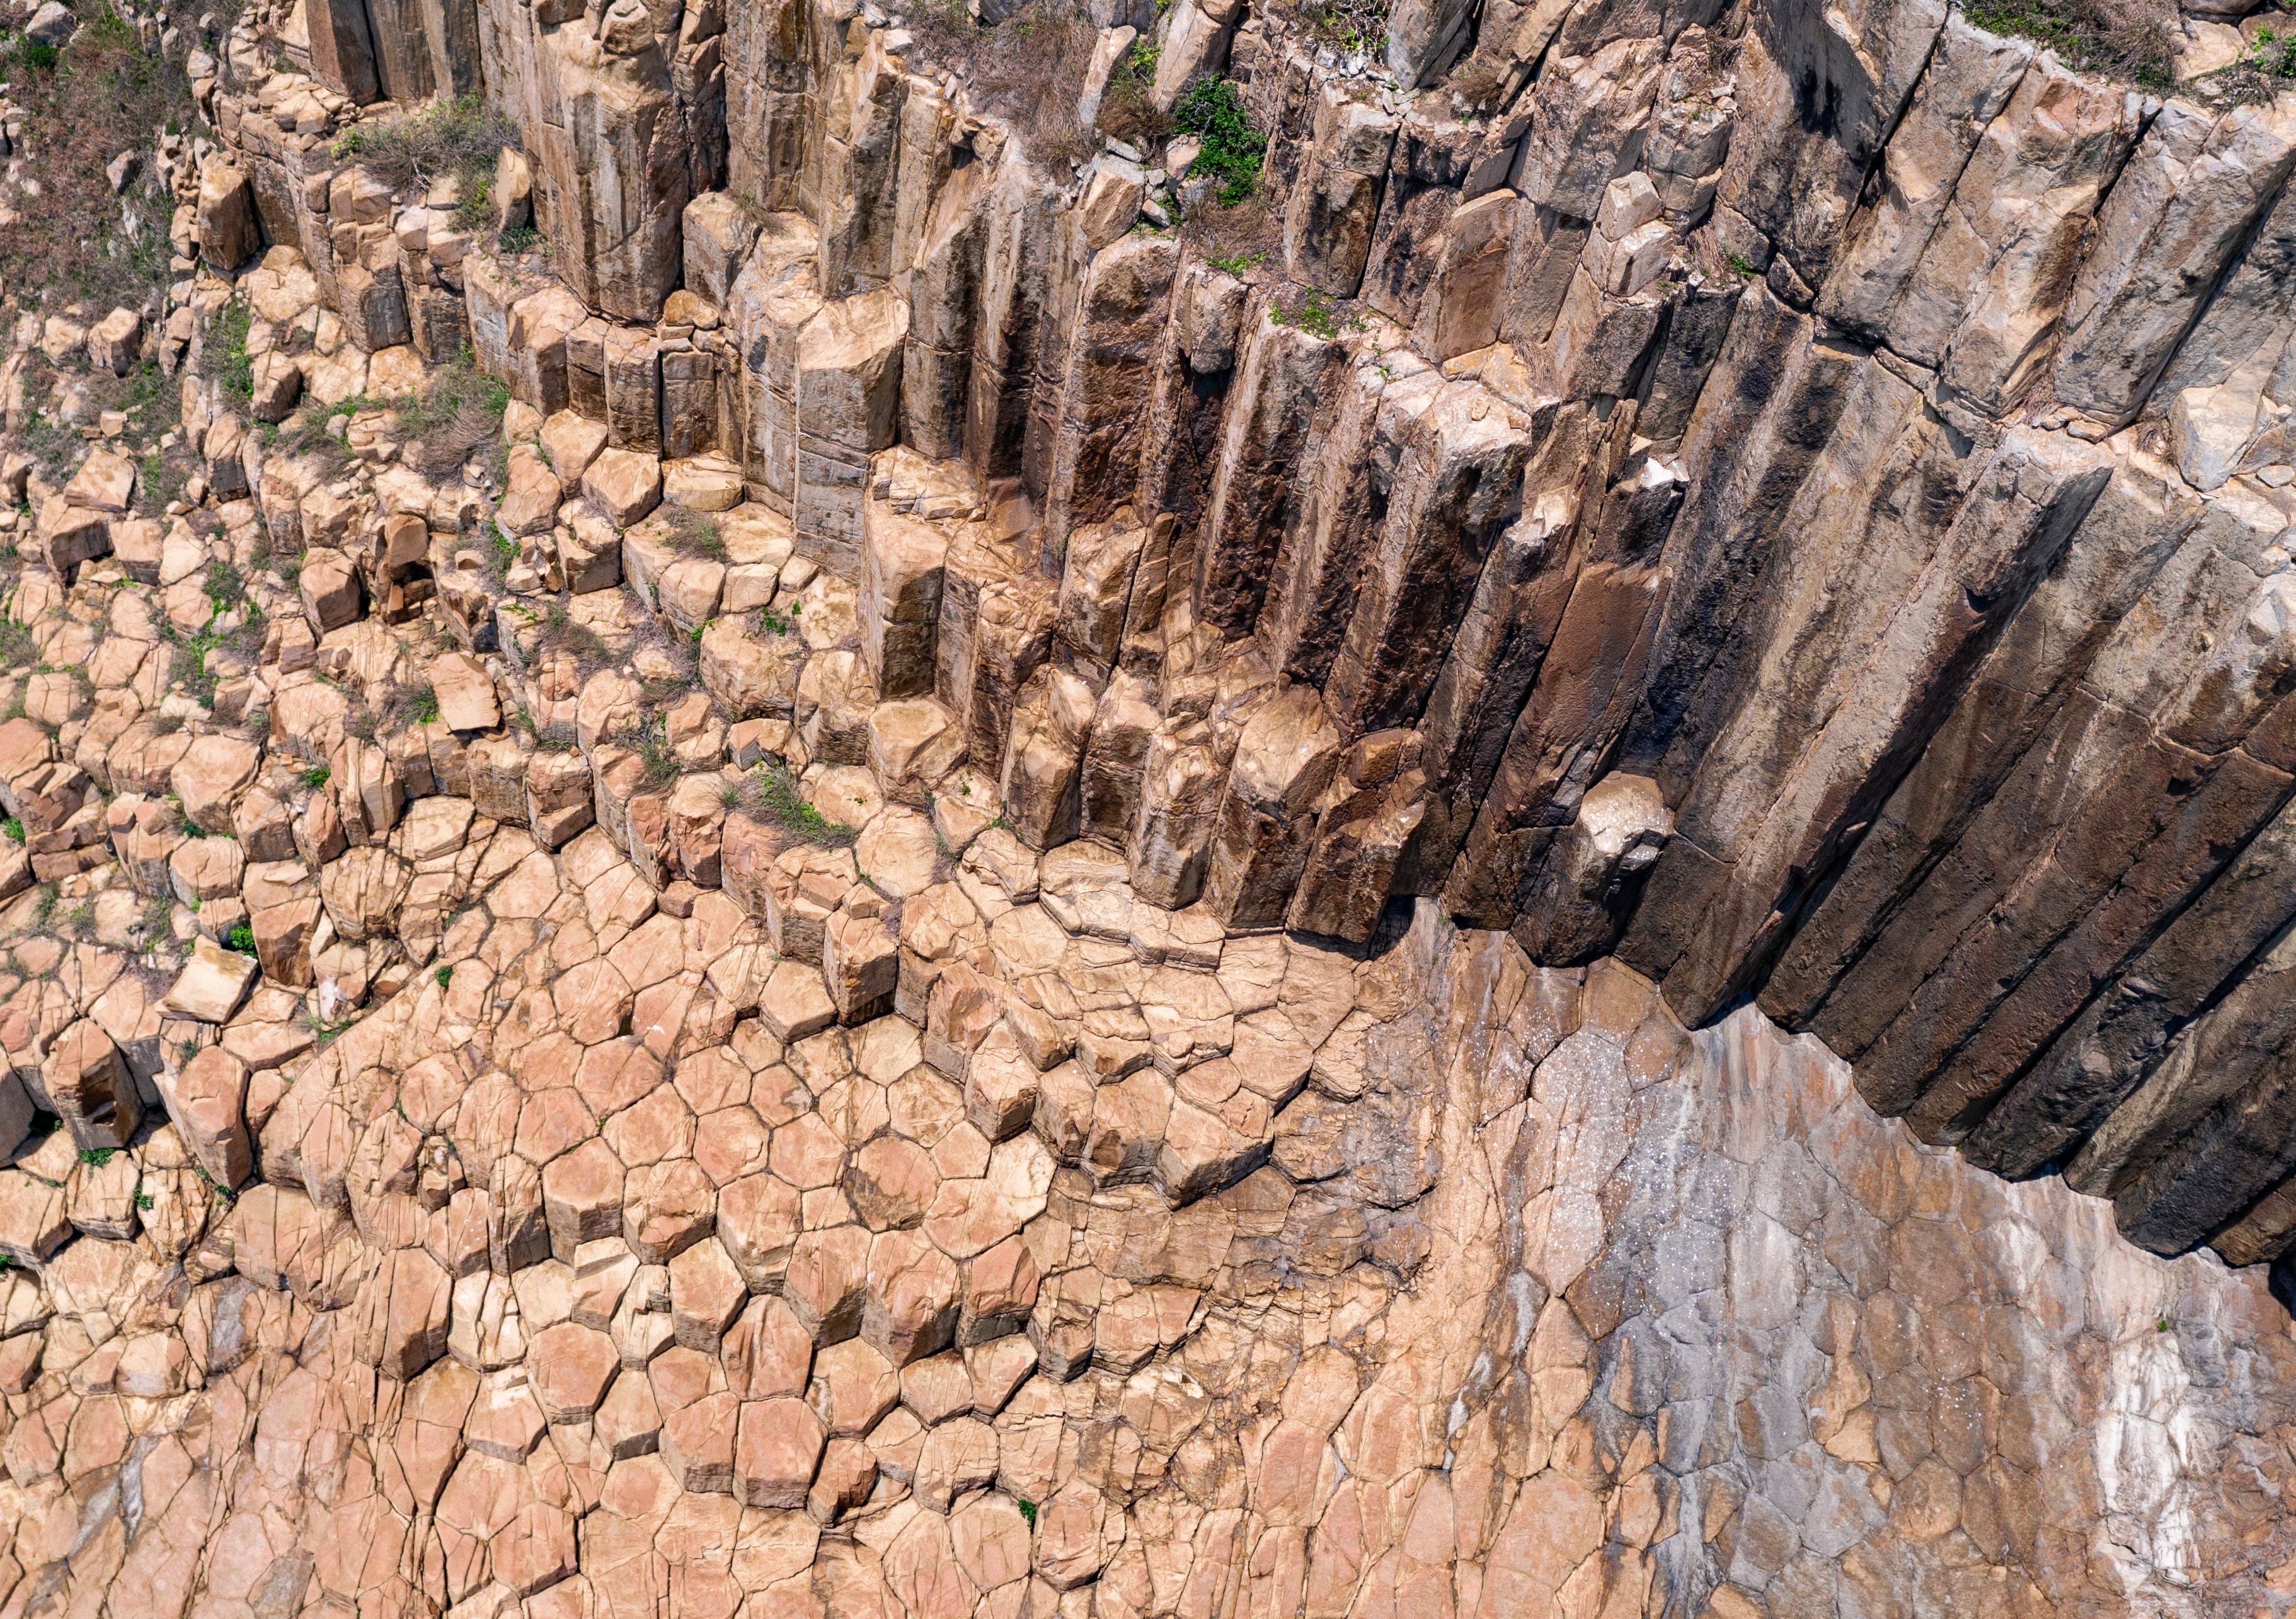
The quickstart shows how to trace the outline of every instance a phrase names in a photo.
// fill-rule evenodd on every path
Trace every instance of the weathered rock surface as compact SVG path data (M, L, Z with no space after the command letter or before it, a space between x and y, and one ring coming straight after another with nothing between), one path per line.
M0 1612L598 1615L2279 1613L2296 1587L2296 95L2222 12L2191 6L2176 92L2145 94L1937 5L1629 16L1611 7L1412 3L1345 51L1278 6L1089 4L1076 29L1086 149L1046 148L1043 116L935 60L945 29L815 0L685 7L256 0L205 45L168 31L206 124L160 138L176 281L147 307L23 303L0 369L10 666L0 689ZM451 182L392 184L353 127L466 95L508 131L473 232ZM1267 149L1242 213L1177 140L1110 143L1091 125L1172 104L1199 71L1229 78ZM464 353L506 391L500 457L413 404ZM181 431L147 446L86 404L160 364ZM980 8L987 51L1069 36L1000 2ZM45 135L6 114L10 186L37 172ZM248 370L211 339L239 299Z

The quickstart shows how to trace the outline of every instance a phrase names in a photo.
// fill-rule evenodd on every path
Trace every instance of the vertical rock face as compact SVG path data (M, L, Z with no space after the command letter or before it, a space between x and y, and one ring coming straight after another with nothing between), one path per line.
M898 16L848 0L258 0L195 64L202 136L168 148L179 274L167 308L24 312L0 361L10 657L0 695L0 1610L169 1614L1325 1616L2281 1612L2296 1585L2296 90L2218 0L2178 20L2177 66L2143 90L1943 5L1398 4L1380 39L1243 0ZM357 127L477 110L504 144L484 200L398 173ZM27 430L154 358L168 370L180 435L146 450Z

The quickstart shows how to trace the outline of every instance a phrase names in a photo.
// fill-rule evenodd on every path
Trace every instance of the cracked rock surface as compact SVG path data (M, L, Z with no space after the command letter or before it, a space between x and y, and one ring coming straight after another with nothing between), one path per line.
M254 0L234 17L86 19L57 0L28 20L35 43L165 57L193 124L106 161L107 194L165 197L169 282L141 307L8 285L0 415L0 1615L512 1619L1297 1619L2285 1614L2296 1601L2296 86L2239 0L2171 13L2144 90L1943 6L1397 4L1370 41L1276 0L897 14L851 1ZM1241 202L1168 115L1210 78L1264 146ZM36 203L53 130L0 105L1 225Z

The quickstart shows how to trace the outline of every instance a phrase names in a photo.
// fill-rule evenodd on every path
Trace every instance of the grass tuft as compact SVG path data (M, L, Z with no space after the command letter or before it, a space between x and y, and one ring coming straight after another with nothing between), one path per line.
M516 127L488 109L480 96L474 94L432 102L390 119L355 127L334 143L334 156L360 163L381 184L399 194L424 188L448 176L457 177L463 195L482 194L503 147L520 143Z
M247 347L252 313L247 302L234 295L207 317L201 338L202 368L214 376L225 391L242 407L251 401L253 362Z
M392 405L399 433L407 439L422 470L432 478L442 478L477 456L503 457L502 424L511 397L508 384L482 372L467 344L455 360L433 371L424 393Z
M665 507L664 511L668 537L672 544L685 555L722 563L727 560L729 554L716 519L682 507Z
M803 798L798 780L783 763L766 762L753 768L740 784L739 805L775 824L794 841L839 846L850 845L857 839L857 830L831 820Z
M1992 32L2030 38L2048 46L2075 70L2126 81L2159 93L2174 88L2179 14L2176 6L2162 0L1979 0L1962 8L1969 21Z
M1097 149L1097 138L1078 123L1075 113L1098 33L1078 11L1066 9L1056 0L1032 0L997 23L984 26L972 20L963 0L924 0L909 10L907 20L918 63L947 70L964 83L975 106L996 114L1014 130L1023 149L1040 163L1083 162Z

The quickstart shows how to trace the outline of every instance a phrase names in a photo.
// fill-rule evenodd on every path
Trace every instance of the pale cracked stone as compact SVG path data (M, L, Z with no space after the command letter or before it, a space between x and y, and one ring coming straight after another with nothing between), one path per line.
M536 1391L546 1418L552 1424L573 1424L595 1417L613 1384L619 1358L606 1334L570 1321L545 1329L536 1336L529 1351L529 1363L534 1370Z
M752 1291L764 1292L779 1285L788 1268L800 1231L800 1195L798 1190L771 1173L751 1173L726 1186L718 1193L717 1237Z
M166 996L165 1005L183 1016L212 1025L226 1024L243 1001L259 973L256 958L233 952L203 936L194 942L192 959Z
M824 1430L820 1418L802 1401L787 1396L741 1403L734 1472L734 1493L746 1507L787 1510L803 1507L824 1448Z
M618 526L627 527L646 516L659 503L661 495L661 466L657 457L635 450L610 448L598 453L581 475L581 490Z

